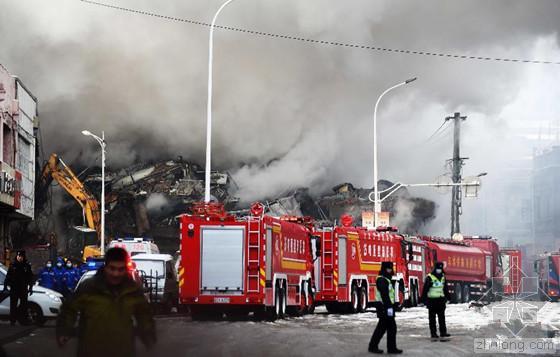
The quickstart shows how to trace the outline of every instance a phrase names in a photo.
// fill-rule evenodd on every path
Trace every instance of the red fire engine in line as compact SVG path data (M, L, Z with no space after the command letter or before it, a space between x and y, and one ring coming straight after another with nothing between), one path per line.
M483 297L492 299L494 297L489 290L493 280L492 277L499 276L500 267L496 265L500 261L499 256L499 250L492 252L476 246L478 244L466 239L463 241L430 237L420 237L426 242L426 253L427 271L431 271L434 261L443 261L446 274L446 281L449 291L452 296L452 302L457 303L467 302L476 298L480 299ZM493 239L492 244L496 243Z
M501 248L500 251L502 263L503 275L503 293L508 295L520 293L520 289L522 276L522 254L520 249L514 248Z
M407 306L417 306L424 279L431 271L436 261L445 263L447 282L455 302L465 302L475 297L494 298L486 292L491 286L493 278L501 276L501 260L496 240L470 237L461 242L431 237L411 237L399 234L393 229L373 230L352 226L351 216L342 216L342 225L328 228L314 228L310 219L294 217L274 217L263 214L263 205L253 204L250 216L241 218L228 214L220 203L195 204L192 214L181 215L181 261L179 271L180 302L190 308L193 318L218 317L225 313L231 316L245 315L251 311L257 315L273 319L282 317L286 314L299 314L313 311L315 305L325 305L330 312L360 312L366 309L375 295L375 282L382 261L393 261L395 269L395 300Z
M341 220L342 226L318 229L313 233L320 238L322 248L320 256L315 263L316 301L318 305L323 303L329 312L363 312L373 300L375 293L375 283L382 261L390 260L394 262L396 301L405 302L411 305L417 305L420 283L423 277L422 262L422 242L396 233L390 229L385 228L381 231L368 230L365 228L352 226L352 216L343 216Z
M181 260L179 276L180 302L189 307L193 318L198 319L210 317L216 318L225 313L229 315L245 315L250 312L273 319L282 317L288 313L299 314L313 310L313 251L318 249L314 244L310 221L303 218L279 218L263 215L263 206L258 203L253 205L249 216L241 218L236 217L225 212L223 205L214 203L194 205L193 214L181 216Z

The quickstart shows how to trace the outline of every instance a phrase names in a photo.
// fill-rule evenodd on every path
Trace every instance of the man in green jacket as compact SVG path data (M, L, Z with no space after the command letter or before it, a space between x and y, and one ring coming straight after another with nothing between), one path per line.
M108 357L113 356L126 357L135 355L134 343L135 335L138 335L147 348L151 348L156 341L155 330L155 325L150 307L143 294L142 288L130 278L127 266L129 258L127 252L121 248L110 248L105 255L105 266L97 272L95 276L83 282L70 300L64 304L58 319L56 333L59 346L64 346L75 332L75 324L79 318L77 334L78 340L78 357Z

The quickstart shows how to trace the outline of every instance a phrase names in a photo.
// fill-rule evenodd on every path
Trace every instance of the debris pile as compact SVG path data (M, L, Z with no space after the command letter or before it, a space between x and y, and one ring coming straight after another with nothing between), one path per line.
M204 199L204 169L197 164L186 162L180 157L174 160L136 165L116 171L106 172L106 233L108 237L144 237L153 238L164 252L174 252L178 247L179 226L177 216L190 210L191 204ZM333 192L314 198L307 188L300 188L276 197L262 200L269 214L277 216L286 215L311 216L321 225L332 225L343 214L352 214L357 225L361 224L361 213L366 210L373 211L373 204L367 199L372 189L356 188L351 183L344 183L334 187ZM391 212L392 224L396 223L403 232L416 232L421 226L434 217L435 203L424 199L412 197L405 188L383 202L384 210ZM95 243L95 236L90 233L78 232L74 227L81 224L83 217L80 206L69 198L57 211L60 219L57 225L57 235L59 240L66 241L64 249L77 257L84 244ZM236 186L228 172L211 172L211 192L213 199L224 203L227 210L245 213L249 207L242 206L234 195ZM97 168L96 171L81 178L84 184L97 198L101 194L101 176ZM380 181L380 191L387 188L392 184L387 181Z

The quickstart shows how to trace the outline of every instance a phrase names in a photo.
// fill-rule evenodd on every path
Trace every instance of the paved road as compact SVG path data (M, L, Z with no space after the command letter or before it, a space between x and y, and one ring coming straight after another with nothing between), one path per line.
M157 356L318 356L367 356L366 347L376 320L375 314L371 312L355 315L330 315L321 311L313 315L273 322L237 321L194 322L185 317L158 318L158 334L159 342L155 351L148 352L140 345L138 349L140 357ZM473 341L475 337L493 337L504 332L489 324L477 312L458 306L449 311L449 326L453 337L449 342L431 341L428 337L427 322L425 309L411 309L398 315L399 330L398 335L398 345L409 356L474 356ZM31 335L4 346L8 356L18 356L65 357L74 355L75 343L69 345L61 352L54 344L54 329L51 325L36 331ZM460 327L466 324L471 328Z

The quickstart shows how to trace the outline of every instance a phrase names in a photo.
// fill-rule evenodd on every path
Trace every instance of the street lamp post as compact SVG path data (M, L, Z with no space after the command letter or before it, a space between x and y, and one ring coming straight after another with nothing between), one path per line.
M378 153L377 146L378 148L377 131L377 112L378 106L383 96L390 91L399 87L410 83L416 80L418 78L414 77L406 80L406 81L397 84L385 90L378 98L375 105L374 110L373 126L374 146L374 197L375 195L374 204L374 226L377 227L378 216L381 211L381 203L379 195L378 186Z
M208 59L208 86L207 109L206 155L205 178L205 201L206 203L210 202L210 188L211 166L211 155L212 123L212 87L213 65L213 38L215 23L218 16L224 7L234 0L228 0L222 4L215 14L212 21L210 29L209 41L208 52L209 50Z
M83 130L82 133L83 135L92 137L100 144L102 151L102 166L101 199L101 215L100 242L100 246L101 254L104 255L105 249L105 165L106 143L104 137L104 132L103 130L100 137L94 134L87 130Z

